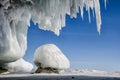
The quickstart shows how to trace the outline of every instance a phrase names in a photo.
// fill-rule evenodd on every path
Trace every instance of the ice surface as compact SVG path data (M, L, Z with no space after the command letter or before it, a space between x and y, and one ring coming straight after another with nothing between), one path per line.
M88 12L89 16L89 22L90 20L90 10L92 10L94 15L95 12L96 17L97 27L97 31L100 32L101 24L100 5L99 0L0 0L0 65L4 64L5 63L15 61L23 57L25 53L27 46L27 33L28 27L30 24L30 19L31 19L35 22L33 23L38 23L40 29L53 31L55 34L59 35L61 28L65 26L66 16L66 14L70 15L72 19L73 17L75 18L77 17L77 13L79 13L79 9L80 7L80 12L83 19L83 16L85 7ZM106 3L106 0L105 1Z
M28 62L23 59L20 59L14 62L9 63L5 65L5 68L7 68L9 72L14 73L30 73L32 71L33 67L33 65L32 64Z
M0 75L0 80L120 80L120 72L119 74L113 73L106 73L106 75L104 74L95 75L95 73L93 74L92 75L92 70L88 70L91 72L91 74L87 74L87 71L86 73L86 74L85 74L81 72L79 72L80 70L78 72L80 73L78 74L74 74L72 73L74 70L70 71L69 73L65 74L64 73L60 74L51 74L47 73L37 74L12 74L4 75Z
M40 47L36 49L34 56L34 61L37 66L41 66L42 68L51 67L57 69L66 69L70 67L70 63L68 59L67 58L57 46L53 44L45 44L47 45L40 46Z
M111 77L120 77L120 72L119 71L117 72L110 72L98 70L93 69L89 70L91 69L66 69L68 70L64 70L60 72L60 74L65 75L80 75L93 76L101 76L104 77L102 76Z
M70 74L68 73L73 74L81 74L85 75L83 74L88 75L95 75L93 76L98 75L104 75L108 73L107 71L96 70L92 69L94 70L84 69L70 69L62 71L61 70L61 74Z

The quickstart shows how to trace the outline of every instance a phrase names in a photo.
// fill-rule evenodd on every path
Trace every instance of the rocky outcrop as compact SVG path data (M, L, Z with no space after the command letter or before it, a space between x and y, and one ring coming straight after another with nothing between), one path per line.
M0 74L5 74L9 73L8 69L7 69L2 66L0 66Z

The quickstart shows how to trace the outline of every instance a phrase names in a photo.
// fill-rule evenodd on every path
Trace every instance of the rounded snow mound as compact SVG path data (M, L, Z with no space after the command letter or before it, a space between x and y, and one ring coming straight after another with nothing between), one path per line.
M17 60L17 61L6 64L6 66L5 66L8 70L9 72L16 73L30 73L32 71L33 67L33 65L32 64L28 62L23 59L21 59Z
M53 44L45 44L47 45L40 46L40 47L36 49L34 57L34 63L38 66L42 67L43 68L49 67L57 69L66 69L70 67L70 63L68 59L67 58L57 46Z

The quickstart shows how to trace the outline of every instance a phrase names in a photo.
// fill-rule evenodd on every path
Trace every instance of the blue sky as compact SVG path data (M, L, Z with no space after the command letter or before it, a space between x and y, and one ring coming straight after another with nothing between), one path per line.
M101 3L101 10L102 22L101 35L99 35L96 29L96 23L95 18L93 18L91 19L91 23L89 23L87 13L84 14L84 20L82 20L80 14L77 15L79 16L75 19L71 19L67 14L66 19L66 27L61 30L60 36L56 36L53 32L40 30L37 25L34 25L34 24L31 20L30 24L31 24L28 31L28 47L25 55L24 58L26 60L33 63L33 60L35 49L43 44L52 43L58 46L62 51L69 59L71 62L71 68L78 69L96 69L110 71L120 71L120 19L119 21L120 15L120 11L118 8L120 7L119 2L120 4L120 0L109 0L107 3L107 9L104 8L104 3Z

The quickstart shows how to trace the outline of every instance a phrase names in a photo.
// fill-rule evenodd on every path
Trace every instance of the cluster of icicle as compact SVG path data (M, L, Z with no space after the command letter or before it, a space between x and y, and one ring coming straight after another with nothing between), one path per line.
M66 14L70 15L72 19L73 17L76 18L77 16L77 12L78 14L80 10L81 16L83 19L84 10L84 6L88 12L89 18L89 22L90 20L90 9L92 10L96 17L97 27L97 31L100 32L101 21L100 8L100 0L1 0L0 2L3 7L5 13L7 13L6 15L8 20L10 21L14 21L15 24L18 24L19 21L24 21L26 24L26 21L28 26L31 18L32 18L33 22L37 23L39 24L39 28L45 30L49 30L55 32L55 34L59 35L61 28L65 26L65 22ZM105 0L105 4L106 2L106 0Z
M84 9L85 9L88 11L89 19L90 22L90 10L92 10L96 17L97 27L97 31L100 32L101 23L100 6L100 0L0 0L0 65L3 65L4 63L13 62L22 58L24 55L27 48L27 35L28 25L29 27L31 18L34 23L38 23L40 29L53 31L56 35L59 35L61 28L65 26L65 22L66 14L70 15L72 19L73 17L75 18L77 17L77 13L79 13L79 10L83 19ZM106 0L105 1L106 3Z

